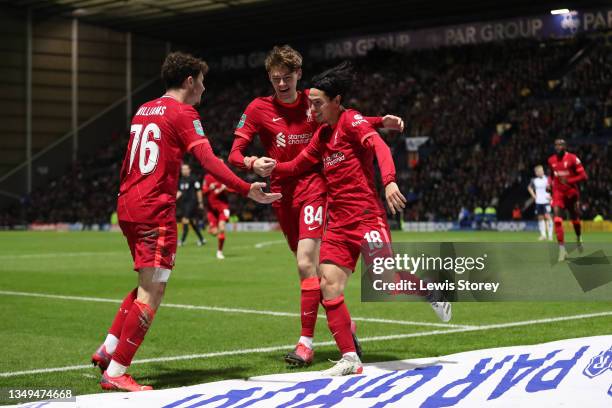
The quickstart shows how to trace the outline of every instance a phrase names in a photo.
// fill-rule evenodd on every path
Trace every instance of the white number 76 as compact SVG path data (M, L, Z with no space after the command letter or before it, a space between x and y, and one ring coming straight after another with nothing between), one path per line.
M161 140L161 132L158 126L154 123L150 123L143 129L143 125L139 124L133 124L129 131L135 135L132 142L128 172L131 172L132 165L139 145L140 145L139 160L139 167L141 174L146 175L151 173L155 170L159 156L159 148L154 140ZM150 135L152 135L153 140L149 140ZM147 159L147 151L149 152Z

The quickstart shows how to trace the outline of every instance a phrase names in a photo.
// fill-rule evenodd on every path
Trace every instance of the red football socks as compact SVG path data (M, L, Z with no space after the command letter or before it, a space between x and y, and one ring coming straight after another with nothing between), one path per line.
M343 355L347 353L356 351L353 340L350 325L351 327L351 319L348 310L344 301L344 296L341 295L333 299L327 300L323 300L323 305L326 311L329 328L333 336L340 351Z
M408 295L416 295L421 297L425 297L429 292L421 289L421 279L416 275L409 272L396 272L395 277L395 283L399 283L401 281L408 281L414 283L415 290L405 289L400 291L396 291L396 293L402 293Z
M554 220L554 225L558 243L561 245L565 244L564 243L564 238L563 221L561 217L555 216L553 220Z
M138 288L136 288L128 293L124 299L117 313L116 314L108 333L113 335L119 339L121 337L121 333L126 317L128 314L137 295Z
M225 236L224 232L222 232L218 234L218 250L221 251L223 250L223 248L225 240Z
M155 315L155 311L148 305L137 300L135 300L125 320L119 343L113 357L116 362L124 366L129 366L135 354L143 340L148 330Z
M315 325L317 320L319 304L322 297L321 295L319 279L316 277L310 277L301 281L301 323L302 327L301 332L301 336L308 337L314 337L314 333Z

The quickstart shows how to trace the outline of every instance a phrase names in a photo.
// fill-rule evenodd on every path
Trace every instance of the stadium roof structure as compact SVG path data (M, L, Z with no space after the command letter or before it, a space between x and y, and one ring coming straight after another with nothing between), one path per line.
M87 23L101 25L122 31L129 31L182 44L211 48L246 46L282 40L286 41L320 39L355 33L356 29L361 34L473 21L547 13L555 8L591 8L609 4L608 0L500 0L496 1L484 0L375 0L143 0L17 0L1 2L17 8L30 8L35 15L59 15L67 17L77 17Z

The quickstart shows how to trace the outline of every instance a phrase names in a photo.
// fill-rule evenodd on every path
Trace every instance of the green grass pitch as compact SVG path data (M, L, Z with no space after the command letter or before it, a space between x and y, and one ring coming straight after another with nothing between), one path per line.
M295 262L280 233L227 233L225 261L215 259L216 239L210 236L207 247L196 247L192 232L186 246L178 249L176 267L169 282L164 303L285 312L297 315L281 316L226 311L161 307L143 345L136 356L136 360L226 352L221 355L134 364L130 371L141 382L159 388L175 387L220 380L287 372L282 356L299 337L299 285ZM83 299L36 297L8 293L17 292L120 300L136 283L128 248L121 234L96 232L70 233L40 232L1 232L0 237L0 348L0 387L72 388L77 394L102 392L97 384L99 372L90 368L5 376L9 373L88 364L91 354L103 340L119 303ZM612 314L597 317L452 333L453 326L447 328L436 325L408 325L395 322L358 321L358 335L364 339L364 363L441 355L476 349L538 343L568 338L612 334ZM612 311L612 302L455 303L453 307L453 325L479 326ZM346 294L348 307L354 318L440 323L426 303L361 303L358 275L349 282ZM393 233L394 241L463 241L536 242L537 233ZM331 366L327 359L339 357L335 345L316 346L315 363L306 370L321 370ZM318 320L315 342L332 341L324 318ZM612 242L612 234L585 234L586 241ZM414 334L410 337L385 339L379 337ZM275 351L243 350L279 347Z

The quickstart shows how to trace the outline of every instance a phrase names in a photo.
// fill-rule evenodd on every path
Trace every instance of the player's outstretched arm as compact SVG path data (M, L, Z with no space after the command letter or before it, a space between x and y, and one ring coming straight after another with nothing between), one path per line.
M392 155L388 146L378 133L372 132L363 142L363 146L374 151L379 167L383 183L385 186L389 183L395 180L396 173Z
M234 166L243 170L251 170L261 177L266 177L270 176L276 162L275 160L267 157L247 156L243 156L246 149L250 144L249 140L243 137L237 136L234 141L232 146L228 160Z
M402 193L400 192L399 188L395 182L391 182L385 186L385 195L387 203L393 215L394 215L398 212L400 212L405 208L406 200Z
M393 159L389 148L381 137L376 133L372 131L373 135L364 140L364 145L366 148L373 149L375 153L379 167L383 183L385 186L385 197L390 210L394 215L398 212L405 208L406 199L400 191L395 181L395 176L396 174Z
M191 149L191 153L195 156L205 170L218 180L232 188L243 196L248 196L250 189L250 185L237 176L219 159L215 156L209 142L205 141L196 145ZM213 189L213 185L209 185L209 189Z
M300 174L304 172L314 166L319 160L315 158L308 154L307 149L305 149L297 156L292 160L287 162L277 163L276 164L273 170L273 174L277 176L295 176Z
M250 185L250 189L248 195L249 198L257 202L264 204L268 204L273 202L283 197L280 193L265 193L262 189L266 187L266 183L260 182L255 182Z
M236 135L228 158L229 163L238 168L242 170L252 170L254 161L258 158L255 156L249 156L245 157L244 152L251 142L247 139Z
M227 186L225 184L221 184L221 186L215 189L214 192L217 196L218 195L227 190Z
M386 129L397 130L401 132L404 130L404 122L400 117L392 115L386 115L382 117L364 117L375 129L382 129L380 128Z
M250 184L244 181L237 176L220 160L215 156L209 142L205 141L196 145L191 149L191 153L198 159L203 168L214 177L229 188L262 204L268 204L277 200L283 196L279 193L266 193L261 189L267 185L264 183L254 183Z
M276 164L276 160L266 157L260 157L256 158L252 165L252 168L255 173L261 177L266 177L270 176Z
M404 121L400 117L392 115L385 115L382 119L383 128L388 129L396 130L402 132L404 129Z

